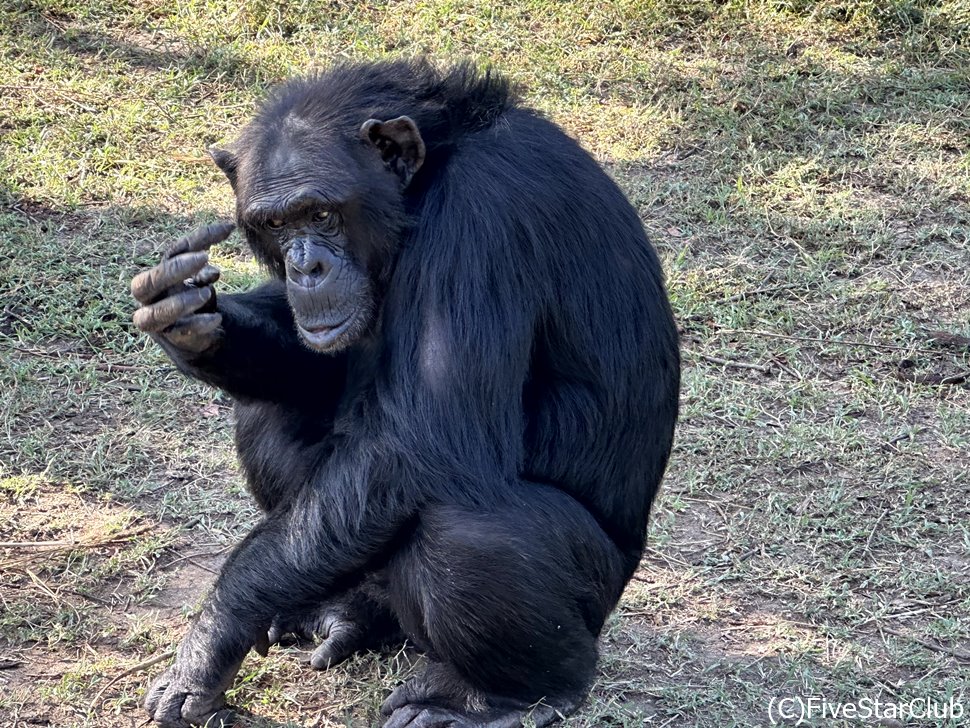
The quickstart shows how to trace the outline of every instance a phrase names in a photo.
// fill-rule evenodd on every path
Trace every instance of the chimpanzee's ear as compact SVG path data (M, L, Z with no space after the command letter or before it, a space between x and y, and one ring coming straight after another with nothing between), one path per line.
M407 116L400 116L387 121L372 119L365 121L360 130L360 137L371 144L380 151L383 160L389 169L395 172L400 178L405 188L425 161L426 148L417 126L413 120Z
M238 157L234 152L228 149L213 146L208 148L208 153L216 164L225 174L234 190L236 189L237 177Z

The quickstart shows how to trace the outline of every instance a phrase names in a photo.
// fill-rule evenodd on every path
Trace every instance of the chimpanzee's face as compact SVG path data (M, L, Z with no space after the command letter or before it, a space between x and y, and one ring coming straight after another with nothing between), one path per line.
M380 262L372 259L384 251L367 244L371 237L360 227L360 195L376 193L361 182L364 176L358 161L334 148L323 158L312 159L293 150L287 140L280 140L276 148L264 151L263 164L249 166L253 171L248 179L240 179L237 191L239 202L238 210L241 226L250 233L250 240L285 274L288 296L297 328L304 342L313 349L324 352L336 351L351 345L370 327L377 307L375 275Z
M423 144L411 119L386 121L367 120L353 139L317 130L306 121L286 119L280 128L250 127L242 137L249 146L237 152L213 151L213 158L228 176L237 195L237 218L258 258L286 282L288 297L299 334L306 345L320 352L335 352L349 347L369 331L379 308L379 299L403 226L403 191L423 159Z

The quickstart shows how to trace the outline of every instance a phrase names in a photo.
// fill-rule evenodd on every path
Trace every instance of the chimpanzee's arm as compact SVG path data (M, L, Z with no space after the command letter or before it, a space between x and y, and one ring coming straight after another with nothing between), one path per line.
M235 227L230 224L214 224L194 231L181 239L165 253L160 264L135 276L131 286L132 294L142 306L133 314L136 326L151 335L162 347L181 371L224 390L237 399L301 405L314 403L343 386L344 363L342 358L313 353L300 343L286 298L285 284L274 280L246 293L217 296L213 285L219 278L219 270L208 263L207 248L226 239Z
M283 282L271 281L249 292L237 294L219 294L215 312L222 317L217 337L212 346L197 353L181 349L162 333L153 336L182 372L225 391L236 399L262 401L284 404L307 405L320 399L325 392L343 386L345 375L345 356L314 353L302 344L294 327Z
M224 705L224 695L247 652L255 645L259 651L268 647L267 632L277 614L296 614L318 605L320 601L388 556L388 545L412 525L416 509L403 494L420 486L397 474L385 481L378 475L385 469L374 459L372 448L349 442L340 443L312 481L294 499L275 508L257 525L229 557L201 613L181 643L173 666L152 684L144 704L155 721L167 726L184 725L183 720L200 724ZM312 462L322 455L310 448L302 455Z

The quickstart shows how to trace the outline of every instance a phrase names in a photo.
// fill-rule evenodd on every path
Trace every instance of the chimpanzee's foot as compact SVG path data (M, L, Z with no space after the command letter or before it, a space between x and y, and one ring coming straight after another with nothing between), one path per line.
M316 612L285 620L275 619L268 635L269 644L277 644L287 635L292 635L299 640L322 640L312 653L309 664L315 669L324 670L341 662L356 652L364 649L363 625L353 620L347 619L337 610L328 605Z
M396 620L379 604L366 593L356 591L334 598L313 612L295 617L275 619L268 633L269 644L277 644L287 633L304 640L322 640L311 655L310 664L315 669L324 670L334 666L358 652L381 649L404 639Z
M446 666L433 662L422 674L397 687L382 705L381 713L389 717L382 728L521 728L525 719L538 728L549 726L575 711L584 699L585 695L549 700L544 699L531 705L523 701L484 694L472 688Z
M524 720L528 719L536 728L543 728L559 721L575 710L575 706L569 709L559 708L542 704L524 709L492 709L481 712L464 712L427 704L408 704L394 712L382 728L522 728Z

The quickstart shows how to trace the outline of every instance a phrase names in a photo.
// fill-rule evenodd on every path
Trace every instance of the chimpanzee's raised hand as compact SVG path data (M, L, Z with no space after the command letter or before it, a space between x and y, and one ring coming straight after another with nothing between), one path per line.
M222 337L222 316L216 310L216 296L213 285L219 278L219 269L208 264L208 248L227 239L235 227L232 223L217 223L196 230L177 241L163 256L162 262L152 268L137 275L131 282L131 293L141 305L133 315L134 324L141 330L165 340L177 349L192 354L202 353L216 346Z

